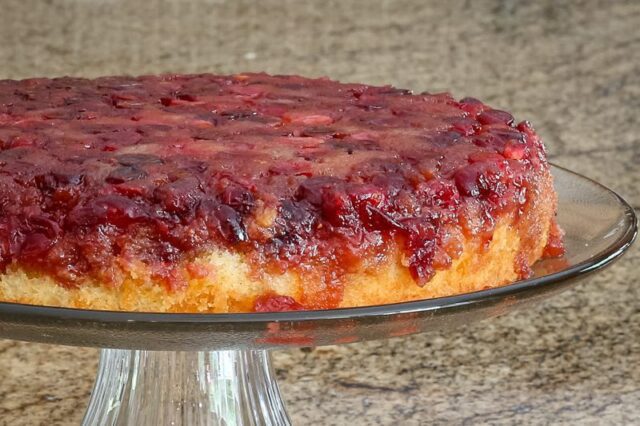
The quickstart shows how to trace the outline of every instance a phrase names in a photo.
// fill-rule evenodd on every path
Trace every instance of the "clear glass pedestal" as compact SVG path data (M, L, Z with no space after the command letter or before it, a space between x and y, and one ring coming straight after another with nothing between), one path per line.
M87 411L82 425L191 425L290 425L274 376L268 352L246 350L228 351L173 352L157 351L102 349L97 377Z

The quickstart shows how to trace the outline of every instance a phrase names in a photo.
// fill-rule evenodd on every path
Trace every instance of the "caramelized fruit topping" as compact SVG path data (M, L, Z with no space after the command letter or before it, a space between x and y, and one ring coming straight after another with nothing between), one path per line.
M259 74L220 76L206 74L129 77L33 79L20 81L0 80L0 267L14 264L51 273L65 285L76 286L88 277L119 285L121 265L141 261L176 288L174 266L216 246L247 254L257 264L278 269L315 267L325 271L326 286L340 295L339 275L353 268L365 254L384 255L385 241L396 240L417 283L424 286L438 269L446 269L460 253L462 236L489 234L498 215L521 210L526 202L526 190L547 165L542 144L528 123L515 124L511 115L469 97L458 102L447 94L416 94L395 88L338 83L330 80ZM297 302L276 296L256 302L256 310L298 309ZM547 247L547 255L558 255L560 235L557 231Z

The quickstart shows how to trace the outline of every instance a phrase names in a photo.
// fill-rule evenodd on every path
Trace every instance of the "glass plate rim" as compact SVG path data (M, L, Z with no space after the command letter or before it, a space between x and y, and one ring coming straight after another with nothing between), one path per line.
M629 221L625 233L608 246L590 258L561 271L540 277L535 277L499 287L456 295L390 304L320 310L255 313L169 313L95 310L24 304L9 302L0 302L0 315L11 315L28 316L33 319L74 320L84 322L116 323L211 324L227 324L314 321L329 321L352 318L380 317L384 316L441 310L482 303L511 296L534 289L542 289L563 282L573 280L603 268L618 258L632 245L638 234L638 219L633 208L619 194L596 181L581 174L551 163L552 168L558 169L585 180L614 196L620 205Z

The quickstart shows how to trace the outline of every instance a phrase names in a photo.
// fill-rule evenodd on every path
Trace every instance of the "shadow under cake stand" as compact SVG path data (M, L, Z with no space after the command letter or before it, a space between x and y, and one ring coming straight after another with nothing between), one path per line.
M455 296L396 304L336 310L238 314L174 314L95 311L0 303L0 337L21 340L67 345L102 347L97 377L83 425L283 425L290 424L270 363L269 349L340 344L405 335L447 328L504 314L519 307L533 304L566 288L587 274L605 267L621 256L632 243L637 233L637 220L632 208L620 197L598 183L554 165L555 184L559 195L558 220L565 233L566 255L560 259L549 259L536 264L534 277L503 287Z

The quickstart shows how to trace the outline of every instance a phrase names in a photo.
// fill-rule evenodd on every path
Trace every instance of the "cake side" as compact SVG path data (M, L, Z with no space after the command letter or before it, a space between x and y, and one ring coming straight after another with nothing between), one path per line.
M153 279L145 265L131 268L120 286L112 287L99 282L86 282L75 288L62 287L53 277L13 267L0 277L0 299L11 302L88 309L151 312L248 312L258 310L282 310L312 308L367 306L454 295L495 287L526 277L528 268L543 256L554 227L556 203L551 177L547 176L541 183L537 193L519 219L507 218L497 225L489 241L476 237L465 240L461 254L448 269L437 272L426 286L418 287L407 266L401 245L396 244L383 259L365 259L366 267L342 277L342 297L337 304L327 305L327 301L335 300L335 293L322 282L323 277L317 273L289 270L284 273L256 273L250 260L243 255L222 250L216 250L198 257L180 268L183 274L192 276L184 290L170 290Z

